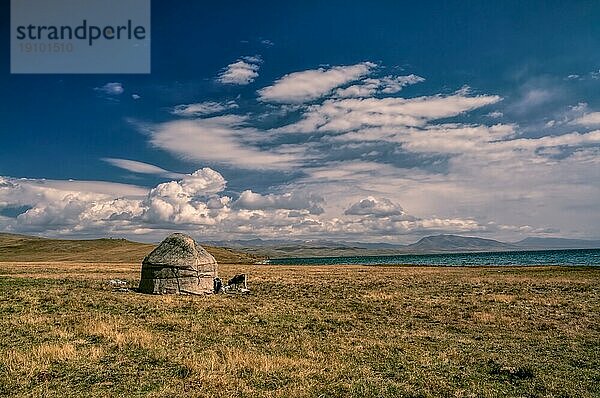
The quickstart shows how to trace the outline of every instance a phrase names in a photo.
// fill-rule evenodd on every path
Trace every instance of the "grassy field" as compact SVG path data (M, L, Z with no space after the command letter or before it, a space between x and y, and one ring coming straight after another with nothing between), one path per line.
M107 263L138 263L156 246L152 244L134 242L123 239L104 239L81 240L51 239L13 234L0 233L0 262L12 261L29 262L43 261L96 262L100 259ZM203 247L213 255L218 262L235 263L255 263L263 258L259 255L249 254L225 248L203 245Z
M302 267L222 264L220 274L226 278L240 272L249 273L251 296L155 296L113 291L106 281L118 277L136 286L140 271L138 263L28 263L0 262L0 396L63 397L505 397L599 397L600 389L600 268L451 268L342 266L330 267Z

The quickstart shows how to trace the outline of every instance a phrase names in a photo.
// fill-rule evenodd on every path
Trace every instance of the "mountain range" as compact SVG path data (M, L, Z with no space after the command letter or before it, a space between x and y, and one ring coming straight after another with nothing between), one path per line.
M324 240L312 240L308 241L298 240L264 240L260 239L244 240L213 241L209 243L215 246L227 247L245 252L264 255L271 257L295 257L377 255L416 254L458 252L487 252L562 249L585 249L600 248L600 240L592 240L530 237L516 242L503 242L495 240L476 237L443 234L424 237L418 241L408 245L384 243L346 242L336 242Z

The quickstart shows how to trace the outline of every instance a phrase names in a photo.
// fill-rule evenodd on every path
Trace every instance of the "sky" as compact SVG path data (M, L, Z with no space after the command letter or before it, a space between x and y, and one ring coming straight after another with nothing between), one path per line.
M593 1L543 1L303 2L239 2L209 5L204 2L153 2L151 27L152 73L145 75L10 75L9 2L1 2L0 23L3 30L0 81L0 231L54 237L124 237L140 241L157 241L173 231L187 232L200 240L287 239L411 243L423 236L445 233L515 241L531 236L600 239L600 23L600 3Z

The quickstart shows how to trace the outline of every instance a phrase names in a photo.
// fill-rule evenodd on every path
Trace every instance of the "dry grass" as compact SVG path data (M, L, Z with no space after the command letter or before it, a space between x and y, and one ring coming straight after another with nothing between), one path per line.
M113 291L105 281L116 277L137 285L138 264L56 263L0 263L0 396L189 397L343 397L507 397L600 397L600 268L451 268L342 266L320 267L265 266L225 264L220 269L224 278L243 271L250 275L251 296L153 296Z
M34 262L53 262L66 264L70 262L79 263L96 263L99 259L106 263L139 263L156 245L129 241L124 239L105 239L77 240L51 239L12 234L0 233L0 262L16 261L21 262L27 261ZM242 263L254 263L260 260L262 256L249 254L226 248L209 246L204 246L219 262Z

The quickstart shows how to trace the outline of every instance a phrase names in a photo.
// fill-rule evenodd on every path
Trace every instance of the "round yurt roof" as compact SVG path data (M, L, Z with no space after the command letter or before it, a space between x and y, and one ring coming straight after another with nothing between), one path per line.
M197 265L212 264L216 264L215 258L202 247L196 243L194 239L187 235L180 233L173 233L166 238L149 254L144 258L143 263L155 265L162 265L174 267L187 267Z

